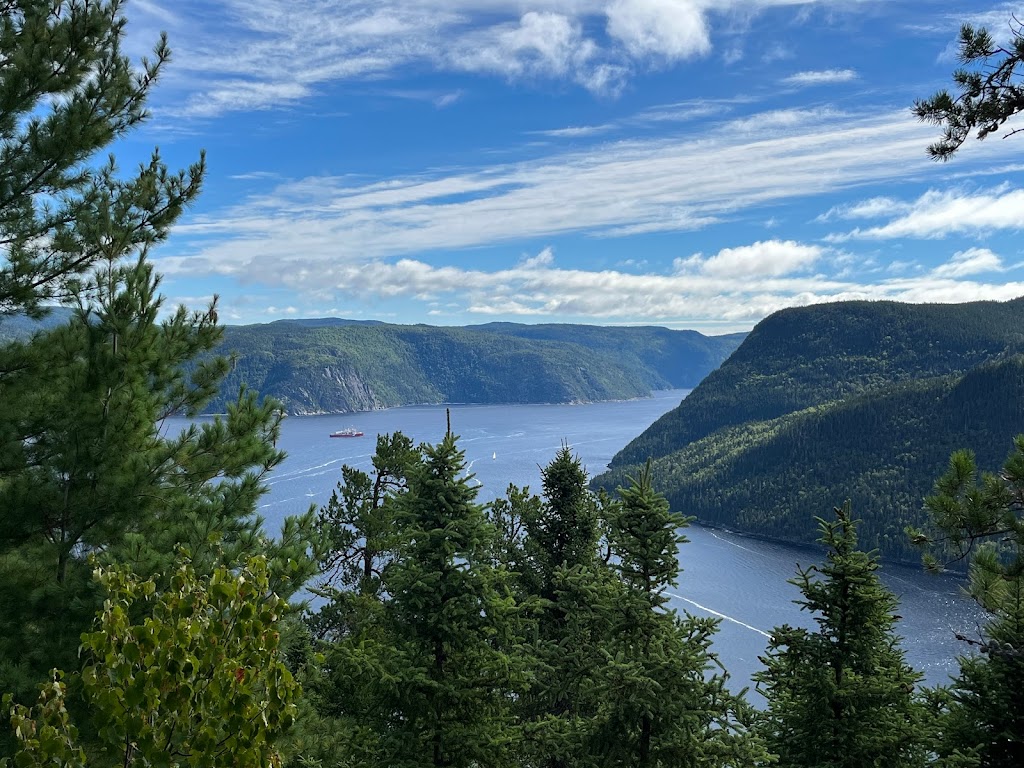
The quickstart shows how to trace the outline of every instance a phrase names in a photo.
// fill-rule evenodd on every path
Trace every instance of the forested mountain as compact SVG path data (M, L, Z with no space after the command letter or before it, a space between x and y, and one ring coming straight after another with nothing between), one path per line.
M631 398L648 395L654 389L694 386L737 347L744 335L708 337L696 332L649 327L599 327L595 326L494 324L468 327L407 326L322 319L229 327L221 352L236 355L236 365L211 408L217 411L243 384L282 401L290 412L300 414L358 411L409 404L451 402L492 403L565 402Z
M69 322L73 310L63 307L53 307L43 318L36 320L22 314L16 314L4 316L0 316L0 342L27 339L35 330L47 330Z
M624 481L648 456L653 457L656 483L677 509L709 522L791 541L813 542L813 518L848 498L862 522L860 542L890 558L917 559L902 529L923 520L922 500L956 448L971 448L984 468L996 468L1011 448L1011 437L1024 430L1024 362L1019 354L1024 300L943 306L855 302L781 311L759 324L733 355L682 402L614 458L611 471L596 482L609 487Z

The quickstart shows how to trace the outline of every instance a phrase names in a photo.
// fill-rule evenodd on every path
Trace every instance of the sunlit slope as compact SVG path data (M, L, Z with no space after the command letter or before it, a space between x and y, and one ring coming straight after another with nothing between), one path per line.
M693 386L732 352L743 336L709 337L690 331L659 329L562 325L532 326L505 324L464 328L375 324L334 323L326 320L229 327L222 351L236 355L236 366L212 410L220 410L241 384L280 399L291 413L336 413L420 403L523 403L592 401L646 396L655 389Z

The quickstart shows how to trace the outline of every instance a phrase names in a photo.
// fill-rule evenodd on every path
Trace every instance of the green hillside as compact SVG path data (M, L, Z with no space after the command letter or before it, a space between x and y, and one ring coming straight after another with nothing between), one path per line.
M713 372L675 409L669 412L615 456L611 467L623 467L666 455L725 427L770 419L823 403L877 390L896 382L965 372L1007 350L1024 348L1024 298L1008 302L979 302L956 305L914 305L889 302L846 302L783 310L760 322L728 360Z
M1003 303L978 303L949 306L849 303L780 312L761 323L732 357L692 392L680 406L649 429L615 458L611 471L594 482L612 488L636 470L644 453L653 457L657 483L676 508L703 521L789 541L813 542L813 519L849 497L863 522L860 541L893 559L917 559L902 530L925 519L921 502L957 447L975 450L981 466L995 470L1010 450L1012 436L1024 431L1024 357L1010 353L1020 348L1022 301Z
M491 403L565 402L623 399L648 395L654 389L694 386L737 347L743 336L707 337L695 332L654 328L497 324L461 328L352 323L318 320L228 327L222 351L236 355L236 366L211 410L223 409L227 400L242 384L282 401L291 413L338 413L410 404L450 402Z

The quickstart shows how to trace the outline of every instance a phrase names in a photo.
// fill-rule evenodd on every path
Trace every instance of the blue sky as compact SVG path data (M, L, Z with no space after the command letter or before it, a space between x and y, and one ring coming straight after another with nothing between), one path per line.
M129 0L127 52L142 56L165 30L175 54L152 98L152 120L114 148L126 168L158 146L172 168L182 167L207 149L209 170L204 194L154 256L169 302L197 306L220 294L222 319L232 324L320 316L448 325L496 321L663 325L712 333L743 330L782 307L853 298L943 302L1024 296L1024 136L970 141L950 163L936 164L924 152L939 130L916 122L909 107L951 81L958 25L965 20L983 23L1005 38L1012 12L1024 18L1024 3L977 0L236 0Z

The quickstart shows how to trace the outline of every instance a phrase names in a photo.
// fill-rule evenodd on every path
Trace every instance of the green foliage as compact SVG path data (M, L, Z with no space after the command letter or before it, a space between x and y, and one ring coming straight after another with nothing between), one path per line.
M188 561L175 571L166 590L160 593L154 580L141 581L127 569L97 569L96 578L107 594L94 631L82 635L82 652L86 660L80 683L96 729L89 744L90 761L143 766L222 766L262 768L281 764L273 742L293 723L300 688L280 658L279 622L286 605L270 588L267 560L254 556L237 573L218 566L209 578L199 577ZM13 765L86 765L85 752L76 742L78 735L63 705L65 690L58 672L52 682L44 684L35 710L14 706L11 722L20 745ZM131 617L141 610L147 616L139 622Z
M0 21L0 56L6 64L0 83L0 163L5 170L0 189L0 237L6 246L5 263L0 270L0 313L23 312L38 318L44 312L40 303L65 297L77 279L88 274L97 261L147 247L163 239L169 226L197 193L204 169L202 161L179 174L169 173L156 152L131 180L116 179L114 161L93 169L87 163L95 153L129 131L146 117L145 100L169 54L165 40L158 41L152 61L144 60L138 71L119 49L125 26L121 0L19 0L5 4Z
M984 28L964 24L960 29L959 58L964 65L975 65L978 69L960 68L954 72L953 79L958 91L956 98L944 89L927 100L917 100L913 111L921 120L943 127L943 138L928 147L929 155L938 160L949 160L974 130L980 140L1000 130L1008 120L1024 109L1024 86L1020 84L1021 67L1024 62L1024 28L1015 16L1010 23L1012 39L1008 47L996 45L990 33ZM1012 135L1022 129L1015 129L1006 135Z
M932 517L928 529L911 532L917 542L926 547L926 565L941 569L943 556L970 560L969 592L991 615L979 638L962 638L981 653L960 658L960 673L947 693L937 752L943 757L957 754L962 750L978 757L980 765L1006 768L1024 763L1024 614L1024 435L1018 435L1000 473L979 473L974 453L964 450L953 453L946 473L940 477L926 503Z
M360 594L379 595L383 569L392 561L397 542L394 500L407 489L409 473L420 459L420 452L404 434L397 432L392 435L379 435L372 460L373 476L347 465L342 467L342 476L328 503L318 513L318 526L321 536L320 579L319 594L328 591L335 596L340 589L353 589Z
M0 587L0 604L11 609L0 618L0 656L8 662L0 667L2 685L24 694L56 663L66 668L76 663L77 640L98 604L83 556L94 551L107 563L128 563L142 576L171 573L176 545L192 550L195 567L207 572L218 562L242 563L250 553L263 552L271 558L276 590L291 595L313 572L306 552L312 532L312 515L287 521L282 539L272 543L263 534L254 508L265 489L261 480L284 456L273 447L282 417L272 400L261 402L244 392L225 417L190 427L177 435L162 435L161 420L174 412L195 413L210 398L226 368L226 361L212 358L186 372L186 363L215 346L221 331L214 325L213 312L189 313L182 309L158 323L157 281L145 261L126 266L111 266L81 296L71 323L0 351L13 367L0 386L19 408L4 413L0 425L7 439L0 446L0 505L11 511L0 539L0 571L9 576Z
M826 565L801 569L793 582L802 592L801 609L814 613L817 631L783 625L774 629L764 661L766 669L757 675L758 687L769 703L760 727L770 751L778 755L780 766L846 768L924 766L927 751L925 705L913 693L922 676L907 666L895 632L897 600L877 579L877 556L857 549L856 523L847 505L835 509L836 521L820 520L821 541L828 549Z
M565 444L542 472L543 499L529 496L527 492L511 487L506 499L491 506L494 520L521 520L521 537L509 537L504 526L505 551L516 551L516 556L506 561L518 583L517 596L531 618L527 654L535 671L530 689L518 698L516 710L526 733L518 750L522 764L560 767L590 764L585 748L587 735L597 727L594 719L600 704L594 694L594 671L603 664L603 645L607 637L609 620L622 590L609 567L597 557L600 518L607 510L587 488L587 474L579 460Z
M574 457L569 447L564 444L552 461L542 471L543 504L526 508L523 523L526 536L524 547L525 563L523 577L534 584L533 592L546 600L554 599L553 586L558 569L568 570L578 566L590 567L594 563L599 533L597 501L587 488L587 476L578 457Z
M514 657L520 640L518 610L504 576L489 564L495 534L481 507L474 503L476 492L464 474L464 455L456 447L455 437L449 433L439 445L425 447L423 464L411 474L409 491L399 504L399 521L406 543L386 581L398 650L405 667L398 671L394 728L388 740L389 765L431 764L437 766L502 766L514 737L509 697L526 682L521 659Z
M62 680L63 674L54 669L51 681L41 685L38 703L31 709L13 703L13 697L7 693L3 698L3 710L10 713L10 723L19 747L13 763L18 768L28 768L32 766L60 766L64 768L84 768L86 761L85 751L77 744L78 730L71 722L69 714L65 706L66 686ZM5 768L12 765L10 758L3 758L0 763Z
M292 723L298 687L278 657L280 637L276 625L287 606L270 590L266 560L253 557L237 575L220 565L208 580L198 577L190 564L180 567L141 625L129 619L134 603L156 595L154 581L141 582L125 570L100 571L97 578L108 592L97 631L83 635L83 649L89 662L83 672L85 695L94 712L100 738L108 745L129 744L150 763L265 767L279 762L272 746L273 737Z
M210 404L217 411L240 385L248 385L280 400L291 413L345 412L411 404L449 402L492 403L567 402L620 399L644 396L654 389L693 386L739 344L738 336L706 337L694 332L651 328L602 328L583 326L494 324L461 328L375 324L321 325L283 321L269 324L229 328L221 353L233 355L237 364L223 386L224 395Z

